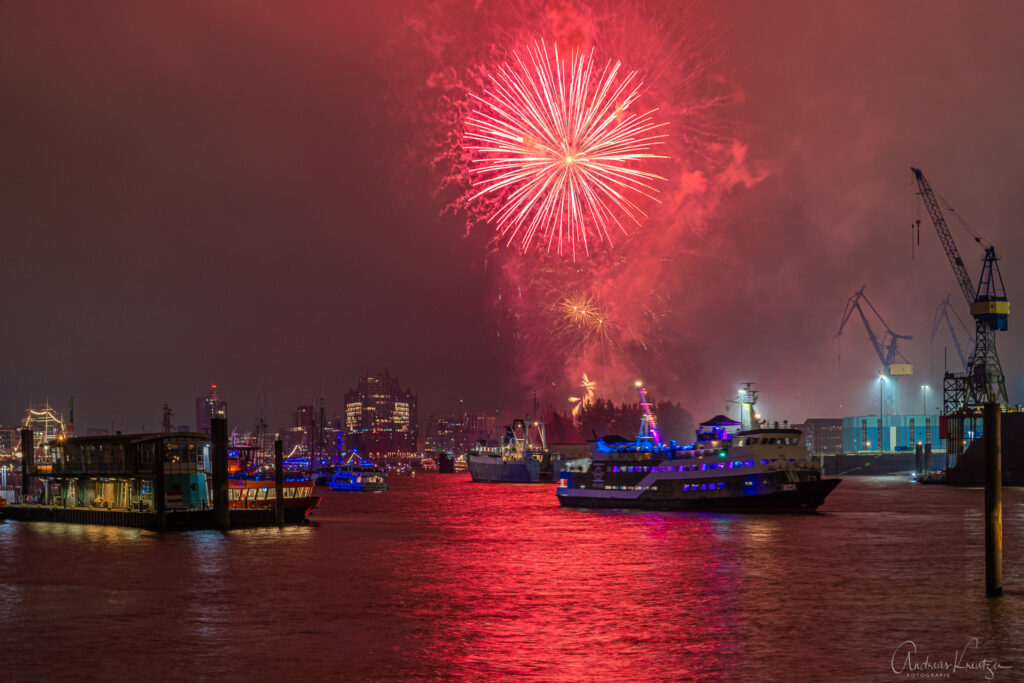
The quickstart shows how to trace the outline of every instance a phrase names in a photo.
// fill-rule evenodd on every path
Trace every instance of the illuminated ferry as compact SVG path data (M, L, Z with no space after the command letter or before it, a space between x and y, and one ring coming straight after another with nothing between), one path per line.
M386 481L387 473L370 460L360 459L354 454L343 464L339 464L328 482L331 489L341 491L388 491L388 486Z
M532 425L537 436L535 444L530 441L530 426L523 419L517 419L507 428L505 437L498 443L487 444L483 443L464 457L473 481L478 482L532 483L555 481L563 465L563 459L561 455L550 452L547 448L543 422L536 422Z
M230 508L274 508L276 500L275 478L273 471L257 468L255 464L256 446L248 445L236 445L231 447L228 454L228 495ZM283 493L286 521L300 521L307 516L319 505L321 498L313 495L314 482L311 477L303 473L289 470L284 472L283 485Z
M699 426L696 444L682 447L662 444L645 392L640 388L644 414L637 442L598 442L591 458L569 463L561 475L556 493L561 506L595 508L627 508L729 512L814 512L841 480L821 478L821 470L800 442L801 430L776 423L771 427L754 413L757 392L747 386L736 400L744 410L741 424L721 415Z

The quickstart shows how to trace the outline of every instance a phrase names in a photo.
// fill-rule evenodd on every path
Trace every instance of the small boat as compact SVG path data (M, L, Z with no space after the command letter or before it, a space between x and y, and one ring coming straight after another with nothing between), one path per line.
M338 491L388 491L388 486L386 481L387 473L371 461L359 458L354 454L344 463L338 465L328 482L331 489Z

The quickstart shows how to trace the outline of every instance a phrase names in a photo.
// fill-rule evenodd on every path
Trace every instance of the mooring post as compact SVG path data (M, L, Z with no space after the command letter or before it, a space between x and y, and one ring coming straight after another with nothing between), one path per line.
M281 440L275 440L274 445L275 496L275 517L277 525L280 527L284 525L283 465L283 445Z
M1002 595L1002 515L1001 492L1002 483L1001 460L1001 405L997 403L986 403L984 407L983 433L985 446L985 548L986 570L986 593L990 598Z
M22 499L25 503L29 502L27 498L31 490L31 472L34 468L34 432L30 429L23 429L21 432L22 454Z
M164 444L161 442L157 442L154 463L154 484L153 488L154 498L154 506L156 517L156 530L163 531L166 529L166 516L167 512L166 499L166 487L164 457Z
M217 527L222 530L227 530L230 526L230 520L228 490L227 445L227 427L225 418L215 417L210 422L212 474L214 514Z

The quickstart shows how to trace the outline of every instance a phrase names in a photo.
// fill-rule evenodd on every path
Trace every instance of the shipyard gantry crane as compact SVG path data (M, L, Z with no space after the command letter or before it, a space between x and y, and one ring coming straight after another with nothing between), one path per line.
M996 347L996 332L1007 330L1009 306L994 247L983 243L982 239L975 235L974 240L986 248L980 277L975 288L951 234L935 194L922 172L916 168L911 168L922 198L975 322L975 347L967 361L965 373L945 373L943 392L948 435L947 448L958 455L964 451L966 433L962 427L965 419L976 420L980 418L981 407L987 403L1004 403L1008 402L1004 376Z
M922 199L929 214L975 321L975 348L968 360L964 386L964 400L961 407L975 407L989 402L1006 403L1007 399L1005 380L997 352L995 332L1007 330L1009 306L994 247L990 245L986 246L981 275L976 289L973 284L948 227L933 191L920 169L912 168ZM975 237L975 242L982 243L981 237Z
M885 403L889 405L889 413L894 415L896 408L896 377L913 375L913 367L898 349L898 341L903 340L911 340L913 336L897 334L888 325L864 293L865 285L852 295L847 302L839 328L835 336L840 337L854 312L859 314L871 343L883 367L879 377L887 389ZM881 338L874 331L861 305L862 301L866 304L877 320L885 330ZM880 416L883 412L883 407L880 402Z

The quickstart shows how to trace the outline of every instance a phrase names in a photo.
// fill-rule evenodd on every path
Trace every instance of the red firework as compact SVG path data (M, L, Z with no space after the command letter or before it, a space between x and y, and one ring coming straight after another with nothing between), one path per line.
M470 94L482 106L467 116L463 147L472 155L474 186L480 188L469 201L491 194L497 207L488 217L511 245L516 239L525 254L538 234L560 255L569 252L575 260L579 248L589 256L591 241L612 241L610 230L615 226L626 234L621 218L639 224L644 213L635 202L640 194L654 199L652 181L665 178L635 167L644 160L664 157L650 152L667 135L659 132L666 124L653 121L654 109L637 115L626 111L639 97L642 84L634 71L621 76L621 61L596 69L593 54L574 54L568 62L542 44L527 51L525 60L516 52L511 63L499 65L482 95Z

